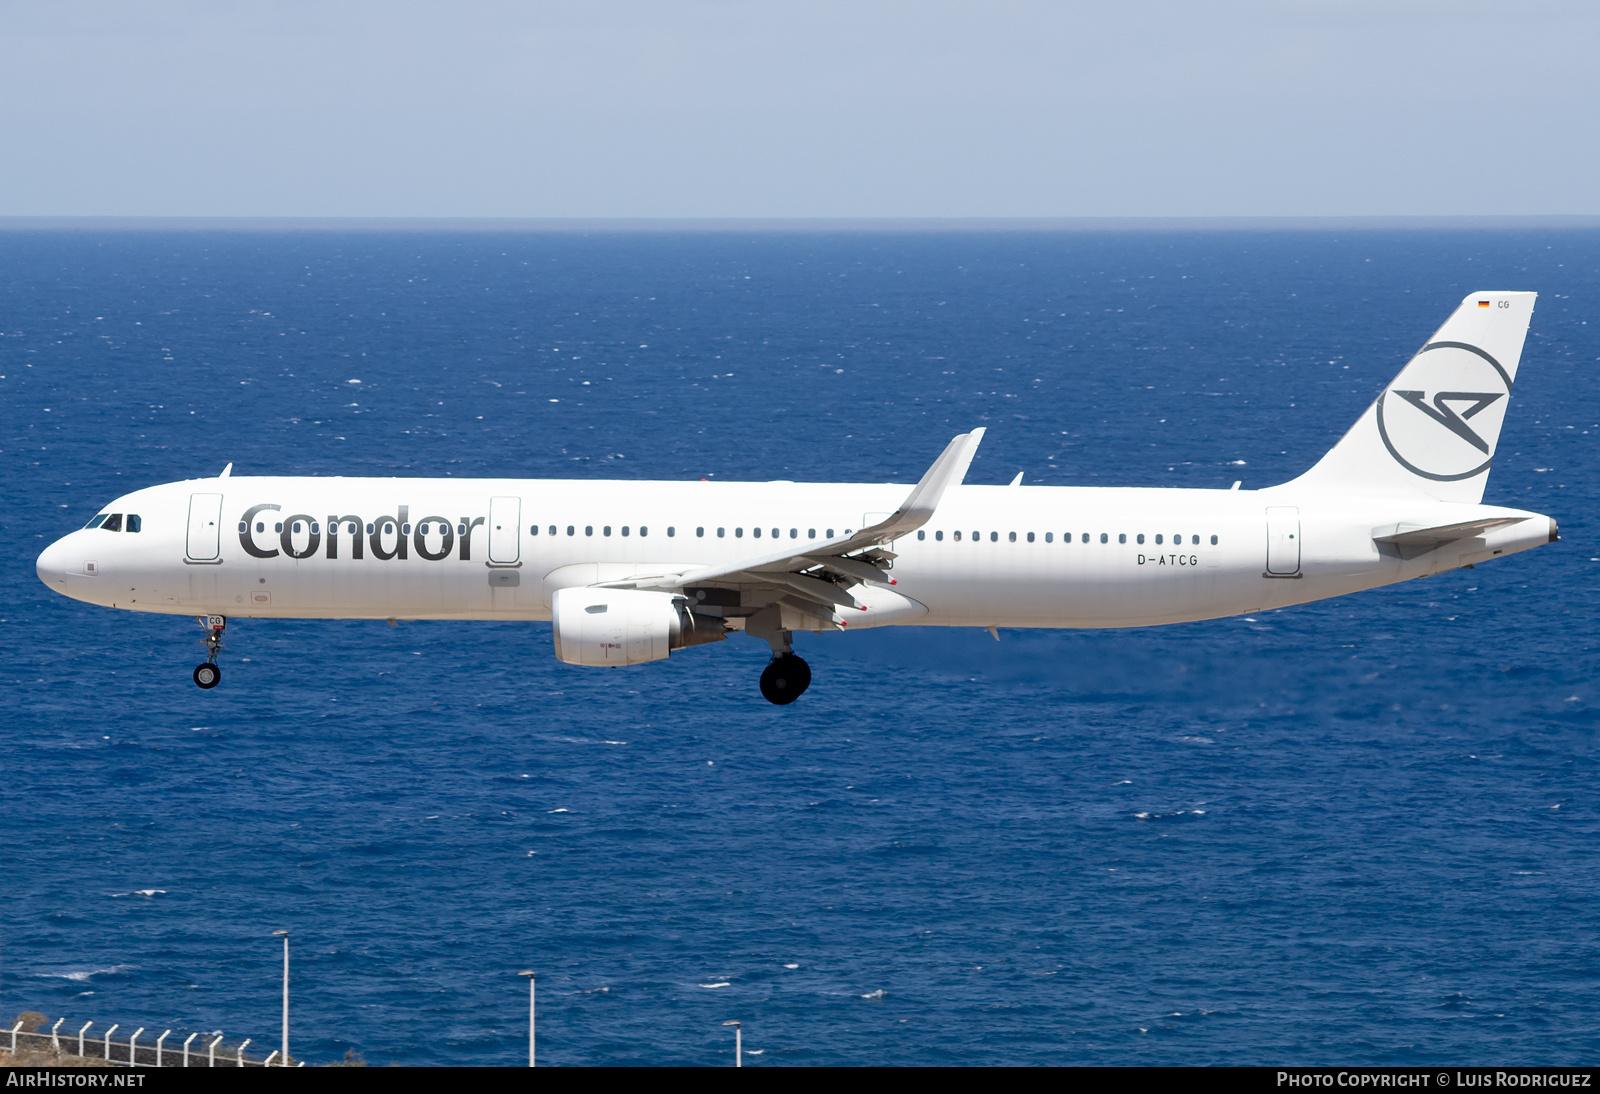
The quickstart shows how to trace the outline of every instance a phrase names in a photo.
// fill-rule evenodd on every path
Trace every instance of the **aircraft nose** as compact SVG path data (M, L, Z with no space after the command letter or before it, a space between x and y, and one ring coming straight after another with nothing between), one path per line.
M82 560L77 558L69 541L70 536L56 541L48 546L37 559L36 571L40 580L55 591L64 592L68 577L82 573Z

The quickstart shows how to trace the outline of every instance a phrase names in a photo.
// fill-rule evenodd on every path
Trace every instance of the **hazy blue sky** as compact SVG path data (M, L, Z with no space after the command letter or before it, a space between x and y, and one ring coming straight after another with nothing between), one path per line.
M593 216L1004 216L1600 213L1600 5L1591 0L1311 2L872 2L765 4L710 0L558 3L133 3L7 0L0 8L0 215Z

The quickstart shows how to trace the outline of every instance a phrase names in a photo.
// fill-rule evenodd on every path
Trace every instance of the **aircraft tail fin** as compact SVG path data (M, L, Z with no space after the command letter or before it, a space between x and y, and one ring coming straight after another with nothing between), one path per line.
M1295 483L1340 492L1419 494L1451 502L1481 503L1516 374L1536 297L1534 292L1480 292L1469 295L1430 340L1420 349L1341 440Z

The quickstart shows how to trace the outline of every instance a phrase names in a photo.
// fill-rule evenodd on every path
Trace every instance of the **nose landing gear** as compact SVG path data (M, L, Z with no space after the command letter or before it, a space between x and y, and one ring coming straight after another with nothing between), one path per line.
M226 626L226 618L219 615L196 617L205 631L204 641L208 652L208 660L194 669L193 680L198 687L208 690L215 687L220 681L220 666L216 663L218 654L223 647L222 637Z
M786 705L796 700L808 687L811 681L811 671L806 661L791 652L775 655L760 677L760 689L764 698L775 705Z

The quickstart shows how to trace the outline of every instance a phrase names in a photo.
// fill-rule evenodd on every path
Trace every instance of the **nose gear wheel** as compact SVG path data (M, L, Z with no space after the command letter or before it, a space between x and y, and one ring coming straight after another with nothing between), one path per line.
M205 632L204 643L207 647L208 655L207 661L194 669L193 680L198 687L208 690L215 687L220 681L220 667L217 663L218 654L223 647L222 640L226 625L226 618L219 615L196 617Z

